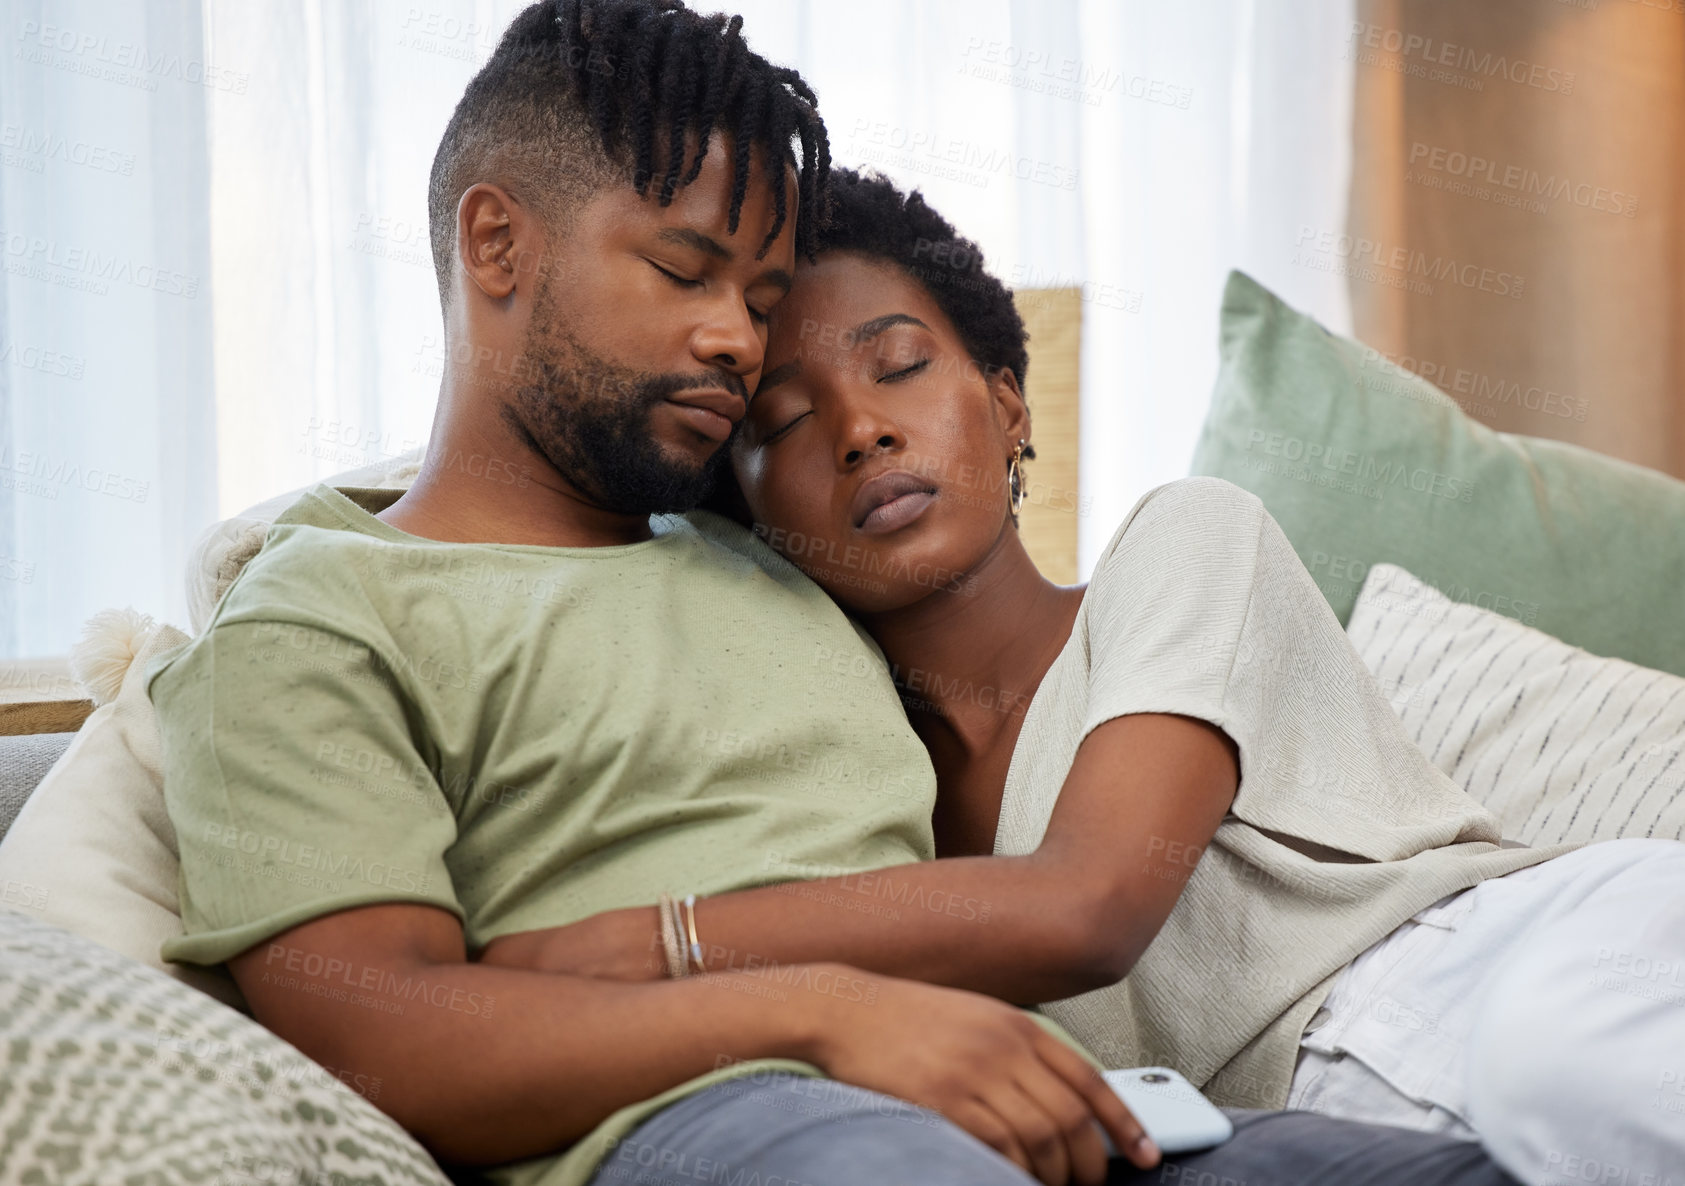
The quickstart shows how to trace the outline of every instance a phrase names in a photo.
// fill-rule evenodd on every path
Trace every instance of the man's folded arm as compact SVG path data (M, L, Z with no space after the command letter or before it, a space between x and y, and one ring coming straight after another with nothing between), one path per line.
M812 1058L815 1011L799 992L778 1003L720 979L627 984L466 963L463 929L450 912L434 907L392 902L349 909L292 928L234 957L228 964L259 1022L344 1078L360 1075L380 1078L379 1105L443 1161L466 1165L489 1165L554 1152L580 1138L615 1111L715 1069L723 1058Z
M982 996L887 978L869 981L844 964L794 965L767 975L728 973L644 984L585 979L553 973L466 964L462 932L449 911L408 904L364 906L304 923L236 956L230 966L260 1021L345 1077L381 1080L380 1105L444 1161L464 1165L495 1164L560 1151L623 1106L647 1100L730 1061L782 1056L810 1063L832 1077L933 1109L1049 1183L1066 1182L1073 1164L1084 1166L1083 1180L1099 1180L1106 1166L1096 1121L1138 1167L1149 1168L1159 1157L1142 1129L1085 1056L1027 1014ZM409 981L403 1013L371 1008L339 988L385 975ZM293 960L299 971L275 974Z
M165 796L180 847L183 935L164 944L164 958L204 964L228 963L258 1020L337 1072L379 1076L379 1104L446 1160L483 1165L557 1151L620 1107L648 1098L716 1067L719 1057L801 1056L800 1008L772 1009L753 996L681 986L626 986L466 963L462 907L445 856L460 840L457 814L435 773L451 760L444 737L462 751L469 710L406 678L401 655L383 656L379 624L349 621L332 631L293 611L289 619L224 617L151 673L164 759Z

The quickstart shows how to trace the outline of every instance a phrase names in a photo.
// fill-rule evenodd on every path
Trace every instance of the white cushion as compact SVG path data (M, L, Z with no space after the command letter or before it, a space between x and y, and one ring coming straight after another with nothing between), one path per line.
M247 1008L227 970L163 962L158 951L164 940L182 933L178 899L179 849L164 801L157 716L143 685L146 666L156 656L186 641L188 635L162 624L134 643L135 657L121 677L120 691L90 715L71 745L26 802L0 846L0 886L15 883L8 903L198 988L235 1008ZM195 633L203 629L222 594L261 547L272 520L296 500L303 488L272 499L212 528L201 537L188 571L188 596ZM326 479L336 486L407 488L419 467L419 451Z
M1685 839L1685 678L1590 653L1490 610L1454 601L1393 564L1377 564L1370 570L1347 627L1348 635L1416 743L1437 767L1501 818L1505 837L1535 846L1634 837Z
M164 963L158 952L163 941L182 932L177 893L179 864L176 837L162 797L160 742L155 713L142 685L145 666L155 656L185 641L187 636L172 627L159 624L144 638L115 698L95 709L60 759L28 799L0 846L0 880L31 887L23 899L31 914L152 967L163 970L229 1004L244 1008L238 989L225 971Z

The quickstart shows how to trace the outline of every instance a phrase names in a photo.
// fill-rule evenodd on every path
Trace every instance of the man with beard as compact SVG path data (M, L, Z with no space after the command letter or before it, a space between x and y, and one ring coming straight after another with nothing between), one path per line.
M672 981L635 985L478 964L470 958L494 938L652 901L662 889L706 895L789 878L796 869L868 870L932 857L933 772L870 645L817 587L746 531L714 515L677 516L704 496L761 368L766 311L781 297L825 199L826 139L806 83L747 50L736 18L695 16L673 0L548 0L519 15L454 112L435 159L428 198L450 358L424 468L408 493L316 487L284 514L199 636L149 672L164 747L166 796L180 845L183 936L165 946L166 959L229 965L258 1019L341 1076L379 1078L381 1105L447 1163L484 1167L493 1182L1001 1183L1103 1181L1102 1131L1138 1167L1158 1153L1072 1043L1020 1010L973 994L814 964L686 977L695 926L682 907L661 916ZM878 673L842 695L813 678L836 659ZM1455 1155L1438 1181L1494 1181L1477 1157Z

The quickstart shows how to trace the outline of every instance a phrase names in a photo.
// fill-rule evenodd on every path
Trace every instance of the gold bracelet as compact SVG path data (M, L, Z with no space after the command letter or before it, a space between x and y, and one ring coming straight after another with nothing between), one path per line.
M689 943L689 958L693 961L695 974L705 974L707 970L704 952L698 938L694 912L696 898L694 894L688 894L683 901L686 918L686 927Z
M669 899L670 910L673 920L675 937L674 958L678 970L675 977L683 978L690 975L684 922L680 900L675 897Z
M676 907L671 895L664 892L660 896L658 910L661 936L664 949L668 976L675 979L685 977L688 970L685 963L684 951L676 923Z

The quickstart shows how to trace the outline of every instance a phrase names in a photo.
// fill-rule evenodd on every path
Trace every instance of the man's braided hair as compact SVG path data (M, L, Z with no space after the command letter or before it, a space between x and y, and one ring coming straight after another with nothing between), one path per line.
M471 81L446 127L432 166L429 187L431 245L442 296L448 303L458 203L464 190L481 181L494 181L562 226L581 202L613 184L629 184L643 197L653 188L663 207L698 176L714 130L730 138L732 182L728 232L737 232L755 148L763 154L774 222L760 250L763 255L789 218L782 164L795 165L794 146L799 142L797 252L812 257L816 225L826 216L829 144L814 92L797 71L770 63L750 49L741 34L742 17L693 13L679 0L541 0L515 18L487 63Z

